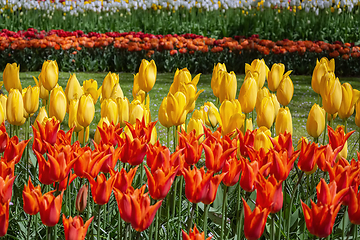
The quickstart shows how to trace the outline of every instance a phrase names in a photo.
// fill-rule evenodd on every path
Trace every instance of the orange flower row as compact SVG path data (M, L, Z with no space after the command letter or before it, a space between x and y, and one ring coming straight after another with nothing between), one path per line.
M325 53L334 58L340 56L344 59L351 57L356 58L360 56L360 47L349 43L345 43L337 42L332 44L321 41L292 41L287 39L275 42L257 38L237 38L226 37L222 39L217 39L205 37L190 39L183 36L167 35L161 38L137 37L131 34L119 37L111 37L105 34L89 37L87 36L79 37L74 36L62 37L55 35L46 36L42 39L28 39L21 37L10 37L6 36L0 37L0 51L10 48L14 50L21 50L27 48L53 48L56 50L64 49L63 50L75 49L79 51L83 48L101 48L111 46L115 48L127 50L131 52L142 51L148 51L148 55L152 55L156 51L169 51L172 56L178 53L184 54L188 52L191 54L195 52L206 52L210 51L214 53L226 50L240 54L244 51L256 51L266 55L271 53L276 54L297 53L302 55L306 52Z

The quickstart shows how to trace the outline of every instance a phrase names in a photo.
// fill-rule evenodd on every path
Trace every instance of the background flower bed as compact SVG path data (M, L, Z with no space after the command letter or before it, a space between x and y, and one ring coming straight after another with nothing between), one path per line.
M358 75L360 70L360 63L358 59L360 55L360 48L353 43L343 43L339 41L332 44L321 41L293 41L288 39L275 41L260 39L258 35L254 35L248 38L237 36L233 38L227 37L220 39L210 38L195 34L171 35L156 35L139 32L108 32L104 34L92 32L86 34L80 30L73 32L60 30L40 31L31 28L26 31L13 32L5 29L0 32L0 67L4 68L8 62L17 62L21 67L21 71L37 71L41 69L43 61L49 58L56 59L61 69L65 71L94 71L135 72L143 58L156 60L159 72L173 72L178 68L188 67L191 72L211 73L213 65L218 62L225 63L229 69L238 73L244 73L244 64L258 58L263 58L270 66L274 63L283 63L296 74L312 74L313 67L317 60L323 57L336 58L336 74L341 75Z

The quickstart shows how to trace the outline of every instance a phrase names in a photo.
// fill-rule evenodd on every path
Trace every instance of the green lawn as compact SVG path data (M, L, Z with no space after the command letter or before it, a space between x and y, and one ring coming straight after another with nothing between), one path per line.
M293 138L294 144L298 141L301 136L309 137L306 130L306 125L307 117L312 105L319 100L316 94L311 87L311 76L291 76L295 89L293 98L289 106L293 119ZM163 73L158 74L156 83L150 94L150 103L152 121L158 120L157 115L159 107L163 98L167 94L173 79L173 73ZM198 86L198 90L204 89L196 103L196 109L199 109L204 102L209 101L215 102L215 98L212 93L210 85L211 79L211 74L202 74ZM132 99L133 73L119 73L120 84L125 96L131 101ZM107 73L75 73L80 83L85 80L93 78L97 81L99 86L101 85L103 80ZM21 72L20 77L23 87L35 84L33 80L32 76L38 76L40 72ZM91 126L91 131L90 136L93 136L97 124L100 118L100 105L98 100L96 107L96 115ZM360 89L360 83L358 78L340 78L341 83L349 82L355 89ZM59 84L65 89L70 73L61 72L59 75ZM157 125L158 135L162 143L165 144L166 129L159 123ZM350 138L348 146L349 154L353 147L353 143L357 141L358 137L358 133L354 133ZM355 124L354 115L348 119L348 127L349 131L357 129ZM238 80L238 95L243 79L244 75L237 75ZM61 126L64 131L68 129L66 117ZM342 119L336 118L334 126L337 124L342 124ZM323 138L322 134L319 139L322 144ZM356 156L353 150L351 157ZM256 126L256 120L253 125ZM0 76L2 79L2 72ZM34 121L35 117L31 119Z

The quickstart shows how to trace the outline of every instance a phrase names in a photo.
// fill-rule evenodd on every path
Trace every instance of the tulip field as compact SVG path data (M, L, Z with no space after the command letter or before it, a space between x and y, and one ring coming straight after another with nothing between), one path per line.
M9 239L275 239L311 239L315 238L344 239L357 239L358 231L360 197L358 193L359 171L358 165L359 133L355 132L360 123L358 104L360 85L356 78L337 78L334 71L336 62L332 59L321 58L314 65L313 74L309 76L295 76L281 63L267 66L265 60L257 59L245 65L246 75L237 75L221 63L215 64L212 74L192 74L185 68L170 74L158 73L155 61L142 60L137 74L121 73L61 73L56 61L44 61L41 72L20 72L17 63L7 65L2 74L4 95L0 98L1 133L0 138L1 163L0 174L1 191L0 234Z

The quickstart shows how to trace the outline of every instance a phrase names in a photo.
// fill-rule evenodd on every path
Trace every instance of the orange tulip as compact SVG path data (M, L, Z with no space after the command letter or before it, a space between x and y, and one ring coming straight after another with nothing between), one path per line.
M130 187L135 176L135 174L138 168L138 166L134 167L136 168L131 168L128 173L123 167L119 172L116 172L111 169L110 171L111 175L113 175L118 174L114 183L114 187L124 193L126 192L129 187Z
M15 137L10 138L5 149L4 154L4 159L9 162L10 161L15 161L16 165L20 160L27 144L29 143L30 139L19 142L19 140L17 136L13 136Z
M237 160L235 156L228 161L226 161L224 166L222 170L222 172L227 172L227 173L223 179L224 180L222 180L225 185L229 187L235 185L239 180L240 174L242 170L243 163L243 157L239 157L242 159L238 160Z
M340 146L344 146L347 140L355 131L356 130L349 132L345 135L344 129L341 126L336 129L335 131L329 126L328 126L329 144L331 145L332 149L335 149Z
M28 185L24 184L24 189L22 194L23 198L23 204L24 204L23 208L26 213L30 215L35 215L40 211L39 204L39 200L42 195L40 185L39 185L36 187L34 187L31 181L30 177L29 176Z
M273 174L275 178L279 181L285 181L293 167L295 161L301 152L299 151L294 152L289 158L287 150L283 150L279 152L273 149L269 151L267 155L271 160L268 161L272 162L272 163L270 167L270 174Z
M350 194L349 204L348 211L349 219L351 223L358 225L360 225L360 194L357 190L357 187L355 190L352 186L349 190Z
M188 200L193 203L197 203L202 202L205 204L211 204L215 199L218 187L223 178L226 173L223 173L219 175L213 176L213 172L209 170L206 174L203 166L199 171L196 166L192 170L184 168L183 170L183 174L185 181L185 194Z
M3 122L0 126L0 153L3 153L5 150L9 140L9 136L7 132L6 133L5 123Z
M97 176L96 181L87 173L84 174L87 175L87 179L89 180L91 188L93 199L96 204L101 205L107 204L109 200L111 195L115 179L117 176L116 174L112 176L111 176L107 181L105 176L103 173Z
M227 161L232 153L236 151L236 147L227 149L227 150L223 149L222 145L220 142L216 141L212 142L204 140L206 141L203 144L204 149L205 153L205 162L207 169L214 172L214 173L218 172L224 167L225 161Z
M258 174L258 181L256 184L257 196L256 201L256 205L259 205L264 208L268 208L269 209L271 213L275 213L279 211L282 208L283 202L282 181L277 181L275 177L272 175L267 179L266 180L262 174Z
M93 219L93 217L91 217L84 225L83 219L79 216L75 216L73 219L70 215L69 218L70 219L66 219L65 215L63 215L63 223L65 235L65 239L68 240L84 240L86 235L87 230Z
M164 199L168 193L175 178L177 171L177 167L172 167L170 171L166 172L166 169L159 168L152 172L149 171L147 167L144 166L147 175L148 181L148 185L149 193L152 198L156 200Z
M308 143L307 143L305 139L302 139L302 143L299 160L298 161L298 165L299 169L305 172L309 173L313 173L316 169L315 167L320 156L325 149L325 146L320 147L319 148L317 144L313 143L312 144Z
M120 158L122 162L131 164L133 166L139 165L142 163L147 151L147 144L143 142L143 140L138 139L140 138L131 139L128 134L125 134L125 138L122 144L121 150L119 158Z
M193 165L197 163L200 159L202 154L203 145L198 143L200 142L198 141L201 136L196 136L196 135L195 131L193 131L188 134L184 132L179 132L179 149L183 149L185 160L188 165Z
M244 135L243 132L238 129L237 128L238 138L238 145L237 143L238 148L238 152L240 152L240 155L244 157L248 157L248 151L246 146L251 147L253 147L256 134L256 130L253 131L247 130L244 137Z
M147 193L145 195L144 193L146 185L144 185L139 189L134 190L131 186L126 194L116 189L114 191L118 206L121 218L126 222L131 223L131 225L136 231L140 232L145 230L149 227L153 220L155 216L156 212L160 207L162 203L162 200L158 202L151 206L150 205L150 199Z
M183 240L204 240L205 238L204 233L205 232L200 233L198 229L197 230L196 226L195 224L193 229L190 229L189 235L183 230L182 229L182 234ZM205 239L207 240L209 240L213 237L211 236L207 238Z
M263 233L265 226L267 218L270 212L268 208L264 208L260 206L256 205L254 211L252 211L244 199L242 199L243 203L244 211L244 234L247 240L256 240L260 238Z
M48 192L41 196L39 200L40 214L41 220L43 224L49 227L53 227L54 226L59 222L61 209L62 205L63 191L56 197L52 194L56 191L54 190L49 192Z
M0 237L2 237L6 235L9 223L9 207L10 199L8 202L3 205L4 204L0 204Z

